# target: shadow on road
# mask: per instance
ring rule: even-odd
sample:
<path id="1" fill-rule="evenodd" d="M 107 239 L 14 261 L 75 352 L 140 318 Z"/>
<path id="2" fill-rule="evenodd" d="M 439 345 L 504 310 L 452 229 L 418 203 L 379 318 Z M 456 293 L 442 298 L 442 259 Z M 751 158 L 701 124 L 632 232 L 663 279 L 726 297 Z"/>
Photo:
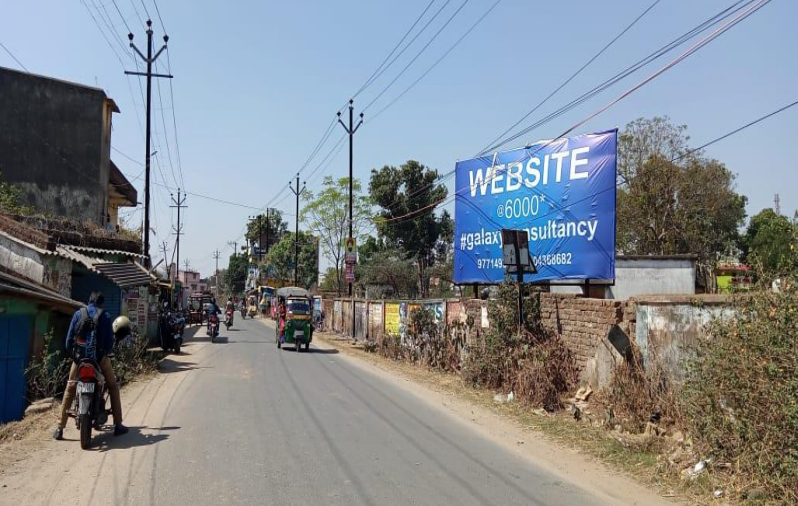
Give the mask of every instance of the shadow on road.
<path id="1" fill-rule="evenodd" d="M 91 449 L 100 452 L 115 450 L 129 449 L 136 447 L 148 446 L 162 441 L 170 437 L 169 434 L 162 433 L 152 434 L 143 432 L 144 430 L 149 431 L 167 431 L 178 430 L 182 427 L 176 426 L 154 428 L 150 428 L 146 426 L 130 426 L 127 434 L 120 436 L 114 436 L 112 428 L 99 434 L 95 438 Z"/>
<path id="2" fill-rule="evenodd" d="M 201 367 L 193 362 L 181 362 L 175 361 L 170 358 L 164 358 L 159 364 L 159 372 L 164 374 L 188 371 L 198 369 L 206 369 L 210 367 Z"/>
<path id="3" fill-rule="evenodd" d="M 336 349 L 323 349 L 312 347 L 310 349 L 306 351 L 306 353 L 315 354 L 320 354 L 324 355 L 329 354 L 337 354 L 340 352 Z"/>

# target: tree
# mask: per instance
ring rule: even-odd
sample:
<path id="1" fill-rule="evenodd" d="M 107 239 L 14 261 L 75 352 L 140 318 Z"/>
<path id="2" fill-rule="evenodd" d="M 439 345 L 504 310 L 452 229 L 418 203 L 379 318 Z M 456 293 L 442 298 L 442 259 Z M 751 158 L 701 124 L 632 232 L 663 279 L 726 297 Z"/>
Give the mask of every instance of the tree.
<path id="1" fill-rule="evenodd" d="M 267 252 L 266 242 L 268 236 L 269 249 L 280 241 L 281 237 L 286 233 L 288 224 L 283 219 L 282 212 L 273 208 L 267 213 L 259 214 L 255 219 L 248 222 L 245 237 L 252 244 L 258 244 L 258 246 L 263 248 L 264 256 Z"/>
<path id="2" fill-rule="evenodd" d="M 698 152 L 690 153 L 684 126 L 673 126 L 668 119 L 659 117 L 651 119 L 639 119 L 630 123 L 619 138 L 618 158 L 619 176 L 617 198 L 617 249 L 624 254 L 694 254 L 698 256 L 699 276 L 705 287 L 711 288 L 714 266 L 720 255 L 739 240 L 739 229 L 745 218 L 746 197 L 735 193 L 734 176 L 720 161 L 705 158 Z"/>
<path id="3" fill-rule="evenodd" d="M 21 191 L 16 185 L 4 181 L 0 181 L 0 210 L 11 214 L 24 215 L 29 215 L 33 213 L 33 209 L 22 205 L 20 205 Z M 0 173 L 0 178 L 2 177 L 2 173 Z"/>
<path id="4" fill-rule="evenodd" d="M 248 259 L 243 255 L 234 255 L 236 254 L 230 256 L 228 267 L 225 272 L 225 285 L 229 290 L 231 294 L 239 294 L 244 291 L 246 280 L 248 273 Z"/>
<path id="5" fill-rule="evenodd" d="M 349 177 L 344 177 L 336 180 L 327 175 L 324 180 L 322 190 L 317 194 L 308 194 L 308 202 L 301 211 L 301 220 L 319 239 L 323 253 L 335 270 L 333 289 L 340 293 L 344 285 L 342 278 L 345 240 L 349 234 L 349 212 L 348 208 L 349 188 Z M 364 231 L 369 223 L 371 211 L 367 197 L 361 194 L 361 183 L 357 180 L 353 180 L 353 233 L 359 244 L 364 237 Z"/>
<path id="6" fill-rule="evenodd" d="M 783 273 L 794 267 L 788 261 L 794 257 L 794 252 L 798 245 L 798 224 L 790 221 L 787 217 L 776 214 L 773 209 L 767 208 L 751 218 L 746 232 L 741 242 L 741 247 L 744 261 L 750 264 L 755 264 L 764 274 L 775 276 Z"/>
<path id="7" fill-rule="evenodd" d="M 364 291 L 368 286 L 372 291 L 368 294 L 377 298 L 388 297 L 401 297 L 412 298 L 418 295 L 418 285 L 408 273 L 415 269 L 413 261 L 407 258 L 406 252 L 386 245 L 385 241 L 369 236 L 359 249 L 359 262 L 356 268 L 356 277 L 359 290 Z"/>
<path id="8" fill-rule="evenodd" d="M 442 241 L 447 242 L 446 236 L 453 227 L 450 215 L 445 211 L 438 217 L 434 212 L 435 206 L 446 198 L 448 192 L 444 184 L 434 184 L 438 178 L 438 171 L 426 167 L 417 161 L 410 160 L 398 168 L 391 166 L 384 166 L 381 170 L 372 169 L 369 191 L 374 203 L 382 208 L 377 224 L 379 234 L 386 239 L 388 246 L 404 251 L 416 264 L 419 291 L 422 296 L 427 296 L 429 285 L 428 268 L 441 258 Z"/>
<path id="9" fill-rule="evenodd" d="M 299 256 L 298 285 L 309 289 L 318 282 L 318 239 L 308 233 L 300 231 L 299 236 Z M 271 248 L 266 260 L 273 270 L 274 277 L 279 280 L 294 280 L 294 259 L 295 255 L 294 242 L 295 233 L 291 232 L 286 232 L 280 241 Z"/>

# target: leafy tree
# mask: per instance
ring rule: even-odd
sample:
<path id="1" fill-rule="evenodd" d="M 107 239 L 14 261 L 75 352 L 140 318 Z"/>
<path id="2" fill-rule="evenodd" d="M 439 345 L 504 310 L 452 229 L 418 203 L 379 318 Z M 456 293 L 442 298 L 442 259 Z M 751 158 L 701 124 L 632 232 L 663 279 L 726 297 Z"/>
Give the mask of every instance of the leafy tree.
<path id="1" fill-rule="evenodd" d="M 699 258 L 699 275 L 706 287 L 711 288 L 714 265 L 722 253 L 739 240 L 738 230 L 745 218 L 746 197 L 736 193 L 733 174 L 719 161 L 702 157 L 698 152 L 690 153 L 684 126 L 673 126 L 666 117 L 665 118 L 639 119 L 630 123 L 619 138 L 619 176 L 617 196 L 617 246 L 619 251 L 628 254 L 696 254 Z"/>
<path id="2" fill-rule="evenodd" d="M 31 208 L 24 206 L 19 203 L 21 198 L 21 190 L 10 182 L 0 181 L 0 210 L 11 214 L 24 215 L 29 215 L 34 212 Z M 2 173 L 0 173 L 0 178 L 2 177 Z"/>
<path id="3" fill-rule="evenodd" d="M 358 289 L 363 292 L 368 285 L 373 291 L 369 296 L 382 297 L 403 297 L 412 298 L 418 296 L 418 285 L 412 276 L 407 275 L 415 269 L 413 261 L 407 258 L 407 253 L 402 250 L 388 246 L 385 242 L 370 236 L 359 250 L 359 263 L 356 269 L 356 276 Z"/>
<path id="4" fill-rule="evenodd" d="M 349 213 L 348 209 L 349 187 L 349 177 L 336 179 L 328 176 L 324 180 L 322 189 L 318 194 L 308 194 L 308 202 L 301 211 L 301 220 L 319 239 L 323 253 L 335 270 L 333 289 L 341 292 L 344 285 L 343 276 L 345 239 L 349 236 Z M 353 180 L 353 233 L 360 243 L 364 236 L 364 231 L 368 224 L 371 213 L 370 207 L 367 197 L 361 194 L 361 183 L 357 180 Z"/>
<path id="5" fill-rule="evenodd" d="M 231 294 L 239 294 L 244 291 L 248 270 L 248 259 L 243 255 L 231 255 L 229 261 L 228 267 L 225 272 L 225 286 L 227 287 Z"/>
<path id="6" fill-rule="evenodd" d="M 798 246 L 798 224 L 791 222 L 787 217 L 776 214 L 773 209 L 767 208 L 751 218 L 749 225 L 741 243 L 744 261 L 751 264 L 756 264 L 765 275 L 777 275 L 794 268 L 788 261 L 795 256 L 793 252 Z"/>
<path id="7" fill-rule="evenodd" d="M 287 230 L 287 222 L 283 221 L 282 212 L 276 209 L 271 209 L 268 213 L 264 213 L 257 216 L 252 220 L 248 222 L 245 237 L 252 245 L 257 244 L 261 247 L 261 239 L 264 254 L 268 253 L 266 250 L 267 236 L 270 248 L 278 243 Z"/>
<path id="8" fill-rule="evenodd" d="M 384 166 L 381 170 L 372 169 L 369 191 L 374 203 L 382 208 L 377 221 L 378 232 L 386 241 L 389 246 L 405 252 L 416 264 L 419 292 L 421 296 L 427 296 L 429 287 L 429 277 L 427 269 L 441 259 L 441 253 L 445 251 L 444 243 L 449 242 L 453 226 L 451 216 L 445 211 L 438 216 L 434 213 L 435 205 L 446 198 L 448 192 L 444 184 L 435 184 L 439 173 L 414 160 L 410 160 L 398 168 L 391 166 Z"/>
<path id="9" fill-rule="evenodd" d="M 318 239 L 308 233 L 300 231 L 299 236 L 299 254 L 298 285 L 309 289 L 318 281 Z M 292 232 L 286 232 L 280 241 L 271 248 L 267 256 L 266 262 L 271 265 L 275 278 L 279 280 L 294 280 L 295 234 Z"/>

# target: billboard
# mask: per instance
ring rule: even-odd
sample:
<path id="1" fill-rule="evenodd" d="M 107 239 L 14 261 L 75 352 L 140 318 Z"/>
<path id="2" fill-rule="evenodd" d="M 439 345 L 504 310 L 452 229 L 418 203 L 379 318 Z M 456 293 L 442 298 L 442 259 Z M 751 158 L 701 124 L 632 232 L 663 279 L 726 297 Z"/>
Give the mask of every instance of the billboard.
<path id="1" fill-rule="evenodd" d="M 454 264 L 454 283 L 500 283 L 505 277 L 502 255 L 501 229 L 527 230 L 529 240 L 529 250 L 538 272 L 524 275 L 525 282 L 590 279 L 614 279 L 615 255 L 615 221 L 617 134 L 616 130 L 540 142 L 522 148 L 457 162 L 455 170 L 456 180 Z"/>

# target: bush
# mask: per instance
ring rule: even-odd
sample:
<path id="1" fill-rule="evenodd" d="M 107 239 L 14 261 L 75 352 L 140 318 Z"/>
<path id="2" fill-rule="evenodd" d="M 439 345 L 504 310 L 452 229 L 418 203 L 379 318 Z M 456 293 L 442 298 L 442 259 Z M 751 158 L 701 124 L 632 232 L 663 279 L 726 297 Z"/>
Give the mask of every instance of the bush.
<path id="1" fill-rule="evenodd" d="M 41 355 L 32 359 L 25 372 L 27 383 L 27 395 L 30 402 L 44 398 L 56 396 L 64 391 L 71 363 L 70 359 L 64 357 L 61 352 L 53 343 L 54 334 L 52 330 L 45 334 L 43 351 Z"/>
<path id="2" fill-rule="evenodd" d="M 128 383 L 134 380 L 139 376 L 157 370 L 159 354 L 148 352 L 148 343 L 146 337 L 137 335 L 133 335 L 128 342 L 124 341 L 116 344 L 115 349 L 115 356 L 111 359 L 116 378 L 120 386 Z"/>
<path id="3" fill-rule="evenodd" d="M 695 437 L 698 450 L 720 462 L 729 462 L 735 471 L 733 478 L 741 488 L 764 488 L 771 498 L 787 504 L 798 503 L 798 289 L 795 278 L 783 280 L 781 292 L 777 294 L 765 289 L 736 299 L 734 315 L 714 322 L 689 365 L 688 375 L 682 389 L 680 403 L 690 431 Z"/>
<path id="4" fill-rule="evenodd" d="M 463 380 L 469 385 L 514 392 L 516 398 L 551 411 L 563 408 L 562 396 L 573 389 L 577 382 L 577 372 L 572 355 L 560 338 L 542 326 L 539 298 L 535 296 L 524 298 L 524 328 L 519 330 L 517 304 L 517 288 L 511 284 L 502 284 L 499 289 L 498 298 L 489 304 L 490 330 L 468 348 L 462 369 Z"/>

